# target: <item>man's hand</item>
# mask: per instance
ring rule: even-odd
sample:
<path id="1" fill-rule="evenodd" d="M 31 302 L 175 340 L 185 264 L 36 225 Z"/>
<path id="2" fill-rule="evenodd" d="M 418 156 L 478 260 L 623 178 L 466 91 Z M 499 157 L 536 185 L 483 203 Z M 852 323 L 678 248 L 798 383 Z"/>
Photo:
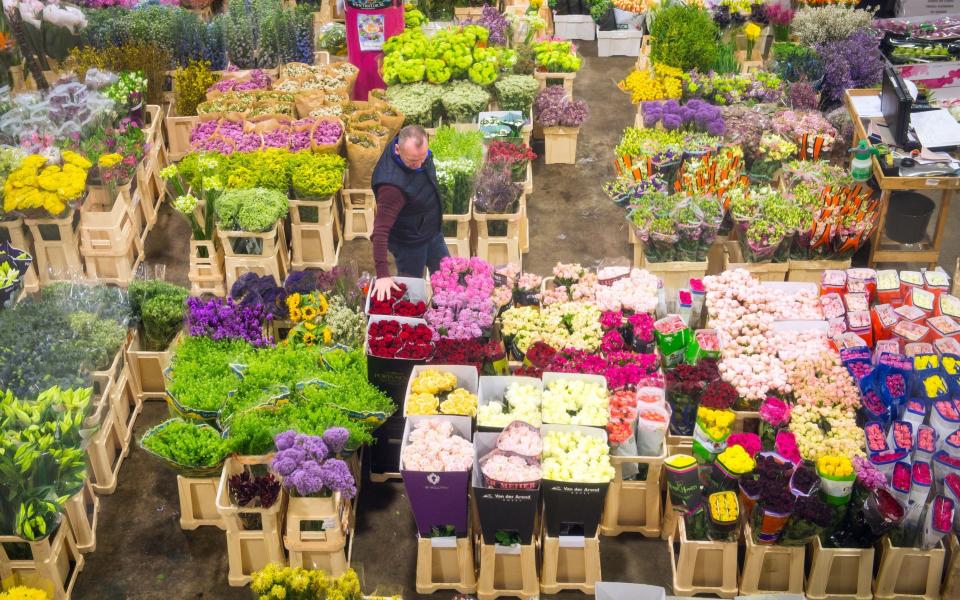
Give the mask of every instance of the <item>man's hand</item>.
<path id="1" fill-rule="evenodd" d="M 389 298 L 392 290 L 397 290 L 401 289 L 397 286 L 392 277 L 384 277 L 376 279 L 373 289 L 373 296 L 375 300 L 382 301 Z"/>

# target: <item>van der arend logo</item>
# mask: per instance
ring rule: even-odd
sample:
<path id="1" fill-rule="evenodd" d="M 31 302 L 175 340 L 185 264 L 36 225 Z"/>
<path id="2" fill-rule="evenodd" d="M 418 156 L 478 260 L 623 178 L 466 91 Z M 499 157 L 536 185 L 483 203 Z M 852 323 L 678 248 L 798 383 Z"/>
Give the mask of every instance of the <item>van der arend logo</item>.
<path id="1" fill-rule="evenodd" d="M 438 484 L 440 480 L 440 476 L 435 473 L 430 473 L 427 477 L 427 481 L 432 485 L 436 485 Z"/>

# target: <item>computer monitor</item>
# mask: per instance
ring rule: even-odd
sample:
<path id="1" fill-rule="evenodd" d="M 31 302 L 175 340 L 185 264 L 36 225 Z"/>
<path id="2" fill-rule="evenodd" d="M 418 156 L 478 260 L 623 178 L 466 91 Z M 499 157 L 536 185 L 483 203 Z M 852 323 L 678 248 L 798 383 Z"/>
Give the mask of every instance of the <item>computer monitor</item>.
<path id="1" fill-rule="evenodd" d="M 910 122 L 910 111 L 913 100 L 902 78 L 895 68 L 888 63 L 884 68 L 881 92 L 881 111 L 887 126 L 890 130 L 897 145 L 904 146 L 908 143 L 908 137 Z"/>

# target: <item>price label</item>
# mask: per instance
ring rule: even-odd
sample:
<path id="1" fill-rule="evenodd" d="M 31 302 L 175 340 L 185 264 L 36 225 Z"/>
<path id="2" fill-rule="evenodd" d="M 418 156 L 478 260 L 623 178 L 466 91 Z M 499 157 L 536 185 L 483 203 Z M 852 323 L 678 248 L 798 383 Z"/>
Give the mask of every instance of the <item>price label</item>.
<path id="1" fill-rule="evenodd" d="M 495 545 L 495 553 L 502 555 L 519 555 L 521 548 L 520 544 L 513 544 L 508 546 L 499 544 Z"/>
<path id="2" fill-rule="evenodd" d="M 559 543 L 560 547 L 565 548 L 581 548 L 585 547 L 585 536 L 559 536 Z"/>
<path id="3" fill-rule="evenodd" d="M 443 537 L 434 537 L 430 538 L 432 547 L 437 548 L 456 548 L 457 544 L 457 538 L 454 536 L 445 536 Z"/>

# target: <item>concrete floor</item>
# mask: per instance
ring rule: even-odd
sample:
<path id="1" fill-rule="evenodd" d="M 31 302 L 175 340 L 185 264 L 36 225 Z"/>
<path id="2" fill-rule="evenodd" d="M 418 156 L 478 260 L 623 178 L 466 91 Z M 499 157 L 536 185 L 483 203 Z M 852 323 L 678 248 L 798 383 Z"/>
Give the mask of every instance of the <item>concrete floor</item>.
<path id="1" fill-rule="evenodd" d="M 88 555 L 73 596 L 77 600 L 245 599 L 251 597 L 247 588 L 231 588 L 226 582 L 227 564 L 224 533 L 214 527 L 185 532 L 179 528 L 178 499 L 175 475 L 133 446 L 121 472 L 116 494 L 103 497 L 96 552 Z M 608 202 L 599 186 L 613 176 L 612 153 L 623 128 L 632 124 L 635 110 L 628 97 L 614 86 L 629 70 L 635 59 L 623 57 L 597 59 L 595 42 L 586 42 L 580 47 L 586 61 L 575 82 L 575 95 L 588 101 L 591 113 L 579 136 L 577 165 L 544 165 L 542 159 L 534 165 L 535 191 L 528 201 L 531 251 L 523 257 L 525 269 L 546 275 L 557 261 L 578 262 L 591 267 L 604 258 L 632 257 L 623 210 Z M 361 572 L 364 591 L 402 592 L 405 598 L 414 598 L 415 551 L 415 525 L 401 484 L 373 484 L 366 480 L 361 491 L 356 540 L 353 547 L 353 566 Z M 627 535 L 601 539 L 604 580 L 649 583 L 670 588 L 670 566 L 665 542 Z M 189 228 L 167 205 L 147 243 L 147 267 L 165 269 L 167 280 L 186 283 Z M 373 271 L 370 243 L 364 239 L 346 243 L 341 255 L 341 263 L 352 261 L 363 270 Z M 954 236 L 960 210 L 952 211 L 941 263 L 950 272 L 960 250 L 960 237 Z M 136 439 L 148 428 L 168 417 L 163 403 L 148 403 L 137 423 Z M 570 593 L 557 598 L 577 598 L 583 595 Z M 453 594 L 439 593 L 433 597 L 448 598 Z"/>

